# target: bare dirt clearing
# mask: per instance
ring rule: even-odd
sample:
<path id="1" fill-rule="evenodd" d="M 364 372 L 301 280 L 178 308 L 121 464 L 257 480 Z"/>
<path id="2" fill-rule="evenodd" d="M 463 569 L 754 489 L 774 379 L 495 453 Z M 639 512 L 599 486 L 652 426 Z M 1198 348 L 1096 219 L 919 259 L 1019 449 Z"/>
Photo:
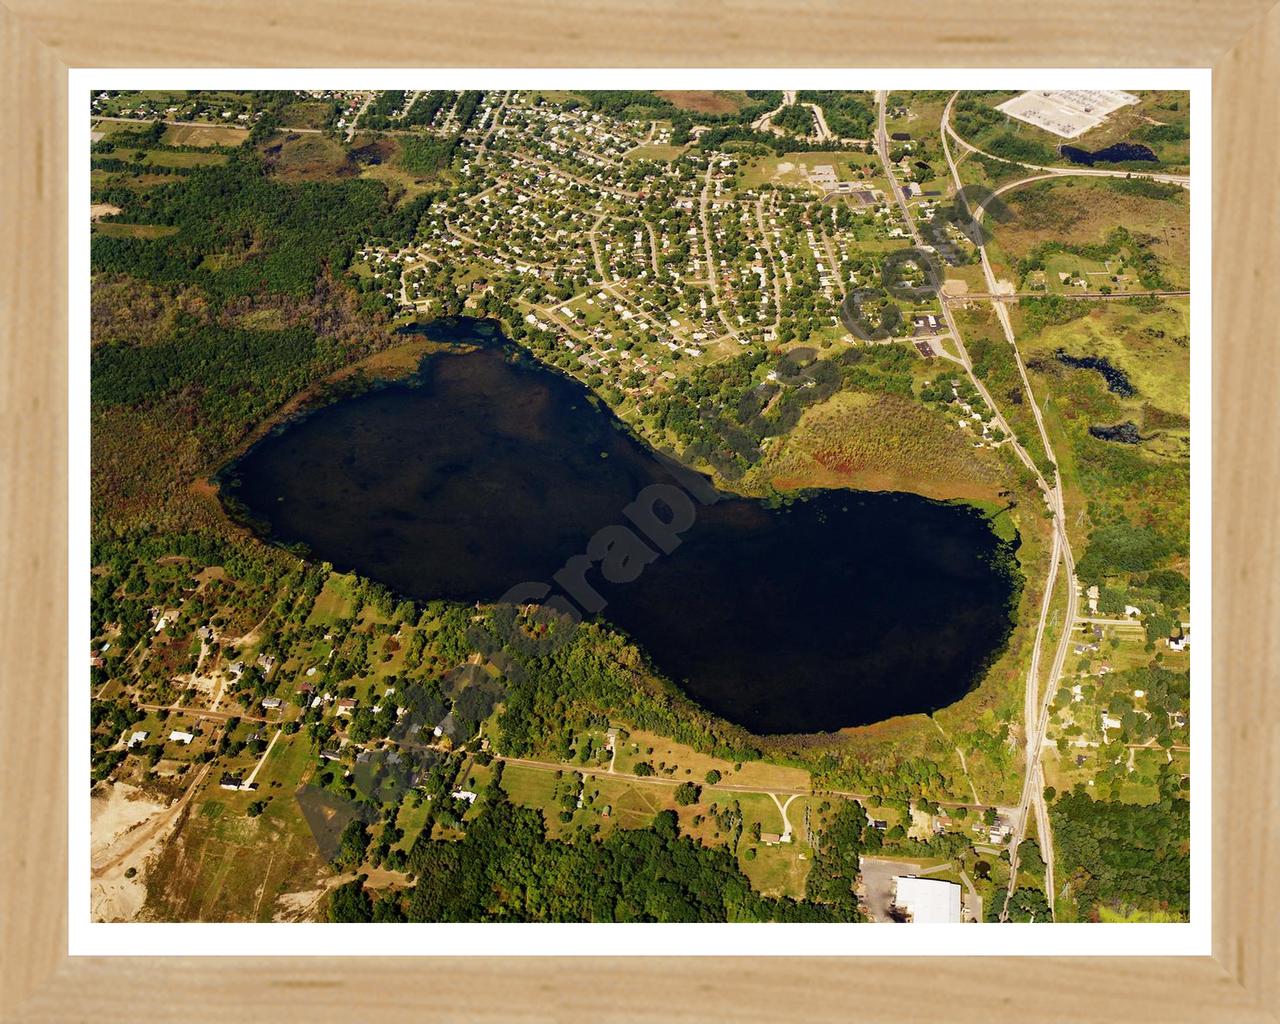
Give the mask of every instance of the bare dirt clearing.
<path id="1" fill-rule="evenodd" d="M 91 886 L 91 913 L 94 921 L 133 921 L 142 907 L 146 892 L 144 881 L 147 861 L 163 831 L 150 826 L 164 819 L 167 805 L 150 797 L 137 787 L 123 782 L 104 788 L 100 787 L 91 800 L 91 859 L 94 877 Z M 126 877 L 131 868 L 134 874 Z"/>

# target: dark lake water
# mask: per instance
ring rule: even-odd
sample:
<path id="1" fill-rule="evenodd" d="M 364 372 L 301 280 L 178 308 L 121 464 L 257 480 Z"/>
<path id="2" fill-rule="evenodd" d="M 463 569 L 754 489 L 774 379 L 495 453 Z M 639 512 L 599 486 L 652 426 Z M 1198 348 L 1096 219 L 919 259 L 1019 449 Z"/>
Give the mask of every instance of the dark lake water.
<path id="1" fill-rule="evenodd" d="M 1101 440 L 1134 445 L 1141 443 L 1142 437 L 1136 424 L 1130 420 L 1122 423 L 1111 425 L 1092 425 L 1088 428 L 1090 435 Z"/>
<path id="2" fill-rule="evenodd" d="M 1061 154 L 1075 164 L 1090 166 L 1099 163 L 1121 163 L 1131 161 L 1150 162 L 1158 160 L 1156 155 L 1148 146 L 1132 143 L 1117 143 L 1103 149 L 1091 151 L 1068 145 L 1060 147 Z"/>
<path id="3" fill-rule="evenodd" d="M 599 616 L 621 628 L 645 649 L 655 665 L 710 710 L 759 734 L 826 731 L 944 707 L 966 694 L 1007 639 L 1016 578 L 1011 545 L 998 539 L 978 509 L 901 494 L 828 491 L 779 507 L 714 491 L 698 476 L 699 487 L 631 434 L 581 386 L 495 344 L 470 353 L 433 355 L 414 378 L 338 401 L 292 422 L 265 438 L 222 474 L 225 492 L 244 505 L 273 541 L 305 544 L 315 557 L 366 575 L 414 598 L 493 602 L 519 583 L 544 581 L 589 603 L 576 581 L 558 585 L 552 579 L 604 527 L 629 523 L 623 510 L 653 484 L 679 488 L 670 501 L 649 502 L 659 522 L 670 522 L 677 504 L 695 520 L 674 523 L 665 537 L 649 521 L 654 540 L 621 568 L 641 570 L 631 582 L 606 582 L 597 564 L 579 575 L 605 603 Z M 476 322 L 460 320 L 436 328 L 476 340 Z M 657 542 L 674 540 L 673 553 L 657 554 Z"/>
<path id="4" fill-rule="evenodd" d="M 1123 397 L 1132 397 L 1136 391 L 1125 372 L 1112 364 L 1106 357 L 1092 356 L 1075 357 L 1060 348 L 1055 351 L 1055 358 L 1060 362 L 1071 367 L 1095 370 L 1103 376 L 1110 391 Z"/>

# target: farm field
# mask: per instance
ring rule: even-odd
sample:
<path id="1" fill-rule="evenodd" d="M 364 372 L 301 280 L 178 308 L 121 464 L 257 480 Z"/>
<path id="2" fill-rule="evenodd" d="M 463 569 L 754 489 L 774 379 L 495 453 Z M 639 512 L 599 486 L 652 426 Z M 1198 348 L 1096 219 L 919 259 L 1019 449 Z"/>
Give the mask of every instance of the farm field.
<path id="1" fill-rule="evenodd" d="M 168 125 L 162 138 L 163 144 L 171 146 L 209 146 L 238 147 L 247 140 L 249 133 L 247 129 L 223 125 L 210 124 L 208 125 Z"/>
<path id="2" fill-rule="evenodd" d="M 735 112 L 750 101 L 746 93 L 739 90 L 728 90 L 708 91 L 690 90 L 680 91 L 657 91 L 657 95 L 669 101 L 677 107 L 696 113 L 706 113 L 719 114 Z"/>

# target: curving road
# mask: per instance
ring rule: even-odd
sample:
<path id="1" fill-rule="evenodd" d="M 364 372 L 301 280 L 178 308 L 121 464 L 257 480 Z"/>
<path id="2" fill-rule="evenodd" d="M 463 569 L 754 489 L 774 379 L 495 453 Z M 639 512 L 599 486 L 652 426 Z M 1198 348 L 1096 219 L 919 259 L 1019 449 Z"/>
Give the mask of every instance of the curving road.
<path id="1" fill-rule="evenodd" d="M 1034 462 L 1022 446 L 985 385 L 973 372 L 972 365 L 951 309 L 946 302 L 940 302 L 943 316 L 958 353 L 956 358 L 941 350 L 942 356 L 960 365 L 965 371 L 971 383 L 991 410 L 998 427 L 1003 431 L 1021 462 L 1039 478 L 1039 471 Z M 918 226 L 912 216 L 888 155 L 889 150 L 886 123 L 887 92 L 877 91 L 878 121 L 875 144 L 892 194 L 917 247 L 925 245 Z"/>

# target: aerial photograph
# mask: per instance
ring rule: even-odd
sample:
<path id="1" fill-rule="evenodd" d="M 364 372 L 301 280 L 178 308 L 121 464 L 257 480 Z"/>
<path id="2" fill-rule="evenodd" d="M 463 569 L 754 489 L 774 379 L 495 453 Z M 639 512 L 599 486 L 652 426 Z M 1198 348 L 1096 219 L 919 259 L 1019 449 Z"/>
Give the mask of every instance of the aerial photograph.
<path id="1" fill-rule="evenodd" d="M 1187 922 L 1191 901 L 1191 130 L 1187 91 L 95 90 L 89 95 L 90 427 L 88 676 L 72 693 L 89 702 L 88 756 L 90 909 L 92 922 L 748 922 L 961 924 Z"/>

